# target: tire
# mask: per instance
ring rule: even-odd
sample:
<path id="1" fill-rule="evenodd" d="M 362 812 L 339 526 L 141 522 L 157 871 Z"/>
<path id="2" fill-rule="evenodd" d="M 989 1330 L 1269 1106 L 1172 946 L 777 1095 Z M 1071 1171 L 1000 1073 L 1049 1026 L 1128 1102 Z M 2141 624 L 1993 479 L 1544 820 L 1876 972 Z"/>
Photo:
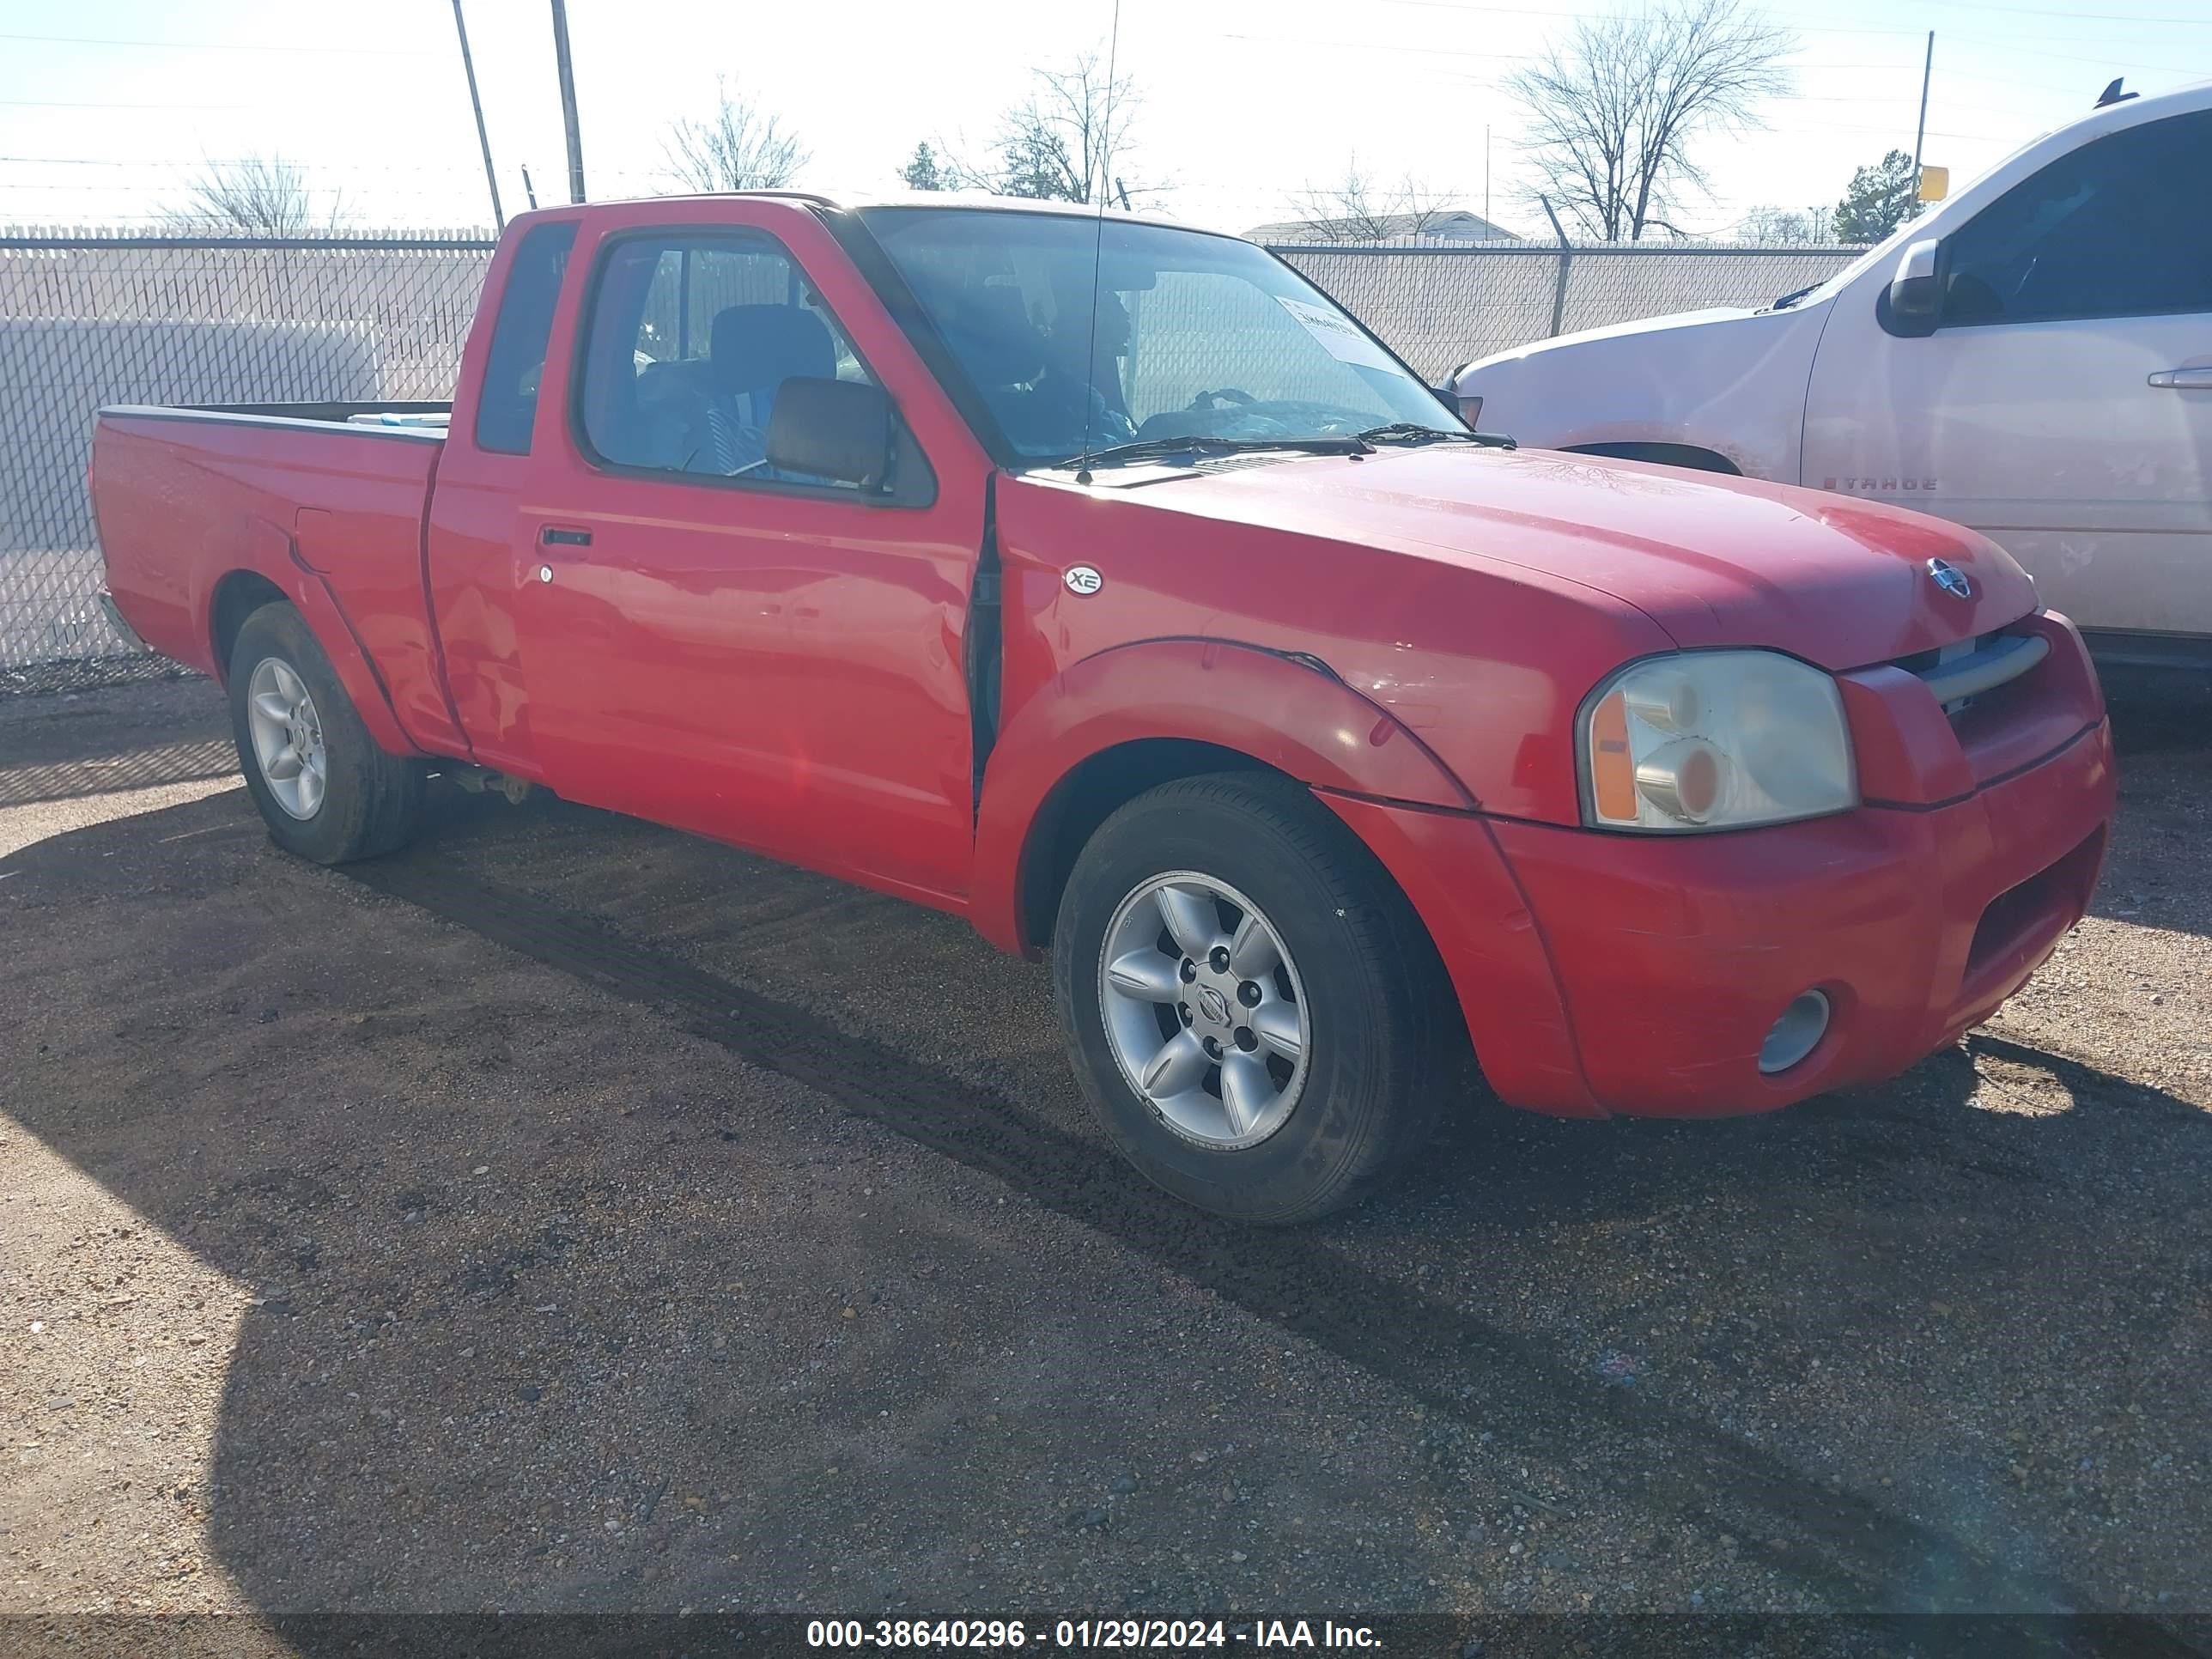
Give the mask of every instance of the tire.
<path id="1" fill-rule="evenodd" d="M 1272 1224 L 1304 1223 L 1359 1200 L 1394 1174 L 1429 1138 L 1441 1108 L 1453 1039 L 1464 1031 L 1441 965 L 1409 904 L 1358 840 L 1296 783 L 1266 774 L 1223 774 L 1169 782 L 1126 804 L 1106 820 L 1079 854 L 1059 906 L 1054 954 L 1056 994 L 1072 1064 L 1091 1106 L 1121 1152 L 1155 1184 L 1198 1207 L 1229 1218 Z M 1247 962 L 1200 961 L 1189 948 L 1207 913 L 1189 907 L 1193 895 L 1209 903 L 1223 945 L 1245 945 L 1244 917 L 1257 917 Z M 1219 1039 L 1208 1076 L 1188 1085 L 1200 1062 L 1183 1040 L 1206 1030 Z M 1232 1104 L 1227 1066 L 1250 1080 L 1254 1057 L 1266 1064 L 1274 1094 L 1255 1084 L 1233 1091 L 1250 1111 Z M 1264 982 L 1244 973 L 1273 944 L 1284 962 Z M 1158 1087 L 1147 1091 L 1143 1049 L 1156 1035 Z M 1295 1063 L 1279 1048 L 1294 1016 L 1300 1036 Z M 1218 1004 L 1236 998 L 1224 1029 Z"/>
<path id="2" fill-rule="evenodd" d="M 392 851 L 411 838 L 421 814 L 424 774 L 421 763 L 389 754 L 374 742 L 314 636 L 294 606 L 273 602 L 253 611 L 239 629 L 229 662 L 228 695 L 234 738 L 246 784 L 276 844 L 299 857 L 323 865 L 340 864 Z M 276 722 L 278 707 L 289 706 L 290 719 Z M 272 698 L 257 711 L 256 696 Z"/>

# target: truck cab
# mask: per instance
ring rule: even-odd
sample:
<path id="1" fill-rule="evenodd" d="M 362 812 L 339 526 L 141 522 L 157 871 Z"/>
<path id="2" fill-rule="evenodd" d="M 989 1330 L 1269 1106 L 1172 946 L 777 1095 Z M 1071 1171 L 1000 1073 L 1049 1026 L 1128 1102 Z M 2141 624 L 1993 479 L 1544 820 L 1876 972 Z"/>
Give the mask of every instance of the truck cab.
<path id="1" fill-rule="evenodd" d="M 2202 198 L 2212 167 L 2212 86 L 2117 101 L 2029 144 L 1820 286 L 1755 310 L 1712 310 L 1565 336 L 1468 364 L 1452 378 L 1460 398 L 1480 400 L 1480 423 L 1539 447 L 1641 459 L 1810 486 L 1860 500 L 1893 502 L 1972 527 L 2003 545 L 2034 578 L 2043 599 L 2075 618 L 2101 661 L 2189 670 L 2212 669 L 2212 224 Z"/>

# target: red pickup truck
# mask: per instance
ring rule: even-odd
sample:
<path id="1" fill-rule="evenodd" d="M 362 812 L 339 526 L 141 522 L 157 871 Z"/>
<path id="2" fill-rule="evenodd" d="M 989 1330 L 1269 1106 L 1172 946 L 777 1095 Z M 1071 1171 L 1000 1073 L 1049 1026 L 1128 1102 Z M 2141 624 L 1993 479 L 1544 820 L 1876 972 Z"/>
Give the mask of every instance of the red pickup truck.
<path id="1" fill-rule="evenodd" d="M 1260 1220 L 1315 1216 L 1360 1194 L 1419 1146 L 1473 1054 L 1505 1102 L 1568 1117 L 1754 1112 L 1900 1071 L 1991 1014 L 2085 911 L 2102 860 L 2115 772 L 2100 691 L 2076 635 L 2002 550 L 1965 528 L 1861 501 L 1654 466 L 1525 451 L 1467 428 L 1393 353 L 1291 269 L 1239 240 L 1132 218 L 936 199 L 858 206 L 791 194 L 564 207 L 516 220 L 497 253 L 453 404 L 104 410 L 90 478 L 114 605 L 147 642 L 226 682 L 247 786 L 280 846 L 327 863 L 382 853 L 409 837 L 428 773 L 475 769 L 732 842 L 964 916 L 994 945 L 1051 958 L 1073 1070 L 1113 1139 L 1147 1176 L 1199 1206 Z"/>

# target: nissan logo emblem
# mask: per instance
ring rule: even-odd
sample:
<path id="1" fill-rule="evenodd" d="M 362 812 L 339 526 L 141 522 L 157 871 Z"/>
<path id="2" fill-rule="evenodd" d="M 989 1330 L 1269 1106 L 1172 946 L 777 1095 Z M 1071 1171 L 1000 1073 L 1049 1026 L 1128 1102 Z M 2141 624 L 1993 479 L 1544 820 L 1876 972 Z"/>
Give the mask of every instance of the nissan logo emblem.
<path id="1" fill-rule="evenodd" d="M 1966 573 L 1942 558 L 1930 558 L 1926 564 L 1926 570 L 1932 581 L 1946 593 L 1961 599 L 1972 599 L 1974 592 L 1973 586 Z"/>

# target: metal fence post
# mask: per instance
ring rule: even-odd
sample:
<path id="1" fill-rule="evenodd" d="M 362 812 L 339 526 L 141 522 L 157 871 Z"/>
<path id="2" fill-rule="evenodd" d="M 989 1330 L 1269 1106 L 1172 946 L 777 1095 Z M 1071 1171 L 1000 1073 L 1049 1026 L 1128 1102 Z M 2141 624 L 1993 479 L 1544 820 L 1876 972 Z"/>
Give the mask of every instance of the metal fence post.
<path id="1" fill-rule="evenodd" d="M 1547 197 L 1540 196 L 1540 200 L 1553 229 L 1559 250 L 1559 255 L 1548 337 L 1554 337 L 1561 333 L 1569 272 L 1572 264 L 1573 249 Z"/>

